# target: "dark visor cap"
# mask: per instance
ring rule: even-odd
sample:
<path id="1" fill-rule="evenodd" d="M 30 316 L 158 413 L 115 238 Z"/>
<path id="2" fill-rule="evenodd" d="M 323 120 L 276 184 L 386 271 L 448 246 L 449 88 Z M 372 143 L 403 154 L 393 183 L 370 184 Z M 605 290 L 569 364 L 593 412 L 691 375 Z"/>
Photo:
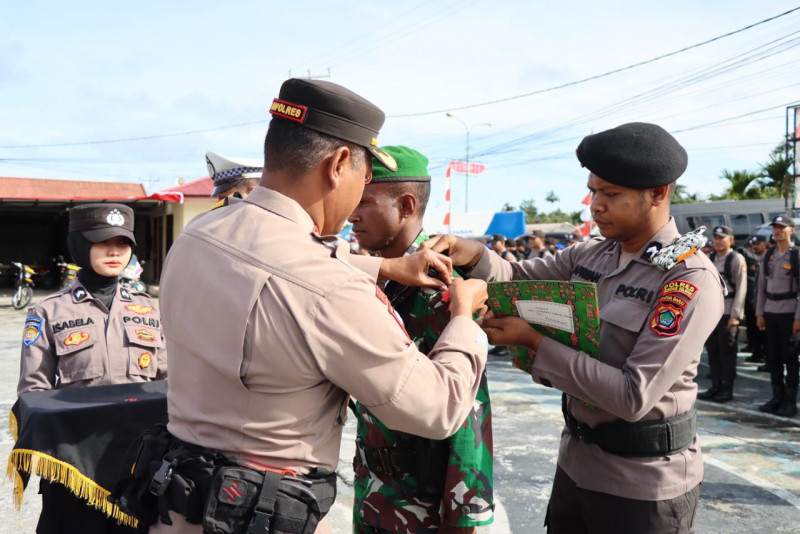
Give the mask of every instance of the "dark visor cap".
<path id="1" fill-rule="evenodd" d="M 392 171 L 397 171 L 397 164 L 391 156 L 378 147 L 377 135 L 385 120 L 385 114 L 375 105 L 353 92 L 332 82 L 292 78 L 282 84 L 278 98 L 273 100 L 270 111 L 274 118 L 295 122 L 313 130 L 356 144 L 365 148 L 386 167 Z"/>
<path id="2" fill-rule="evenodd" d="M 134 214 L 131 208 L 122 204 L 104 203 L 79 205 L 71 208 L 69 214 L 69 232 L 79 231 L 89 242 L 98 243 L 119 236 L 129 239 L 133 245 L 137 244 L 133 233 L 134 225 Z"/>

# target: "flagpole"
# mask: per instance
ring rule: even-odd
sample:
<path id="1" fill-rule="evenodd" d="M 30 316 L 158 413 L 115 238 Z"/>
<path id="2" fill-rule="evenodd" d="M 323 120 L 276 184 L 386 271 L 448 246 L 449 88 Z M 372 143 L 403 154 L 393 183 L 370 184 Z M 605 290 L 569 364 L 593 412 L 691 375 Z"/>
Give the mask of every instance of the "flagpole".
<path id="1" fill-rule="evenodd" d="M 470 165 L 469 163 L 470 157 L 470 132 L 472 128 L 479 126 L 491 126 L 491 124 L 487 122 L 474 125 L 470 127 L 460 118 L 448 112 L 447 111 L 446 116 L 457 120 L 464 126 L 466 133 L 466 152 L 465 187 L 465 213 L 468 213 L 468 185 Z"/>

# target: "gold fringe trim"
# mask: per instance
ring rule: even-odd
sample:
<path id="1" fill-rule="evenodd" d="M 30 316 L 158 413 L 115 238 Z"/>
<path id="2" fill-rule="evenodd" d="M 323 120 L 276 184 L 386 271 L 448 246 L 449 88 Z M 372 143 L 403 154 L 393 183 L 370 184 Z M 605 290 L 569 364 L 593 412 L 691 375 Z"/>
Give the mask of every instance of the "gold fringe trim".
<path id="1" fill-rule="evenodd" d="M 127 526 L 138 527 L 138 521 L 135 517 L 125 513 L 116 505 L 107 500 L 110 492 L 79 472 L 74 466 L 38 451 L 23 449 L 15 449 L 10 454 L 7 466 L 7 477 L 14 482 L 13 497 L 15 506 L 19 510 L 22 504 L 24 487 L 20 472 L 35 474 L 49 481 L 61 484 L 69 489 L 76 496 L 102 512 L 119 523 Z"/>
<path id="2" fill-rule="evenodd" d="M 10 411 L 9 414 L 9 430 L 15 442 L 18 441 L 18 424 L 17 419 L 14 413 Z"/>

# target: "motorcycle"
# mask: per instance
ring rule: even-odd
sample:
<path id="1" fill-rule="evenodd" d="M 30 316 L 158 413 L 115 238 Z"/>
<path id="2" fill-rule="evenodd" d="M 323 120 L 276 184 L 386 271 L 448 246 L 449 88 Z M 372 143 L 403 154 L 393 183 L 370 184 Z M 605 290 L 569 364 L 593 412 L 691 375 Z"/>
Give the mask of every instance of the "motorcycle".
<path id="1" fill-rule="evenodd" d="M 129 263 L 120 275 L 120 283 L 123 288 L 137 292 L 146 292 L 147 288 L 145 284 L 138 279 L 143 271 L 143 267 L 144 262 L 140 262 L 134 254 Z"/>
<path id="2" fill-rule="evenodd" d="M 60 255 L 57 264 L 60 270 L 60 289 L 64 289 L 71 286 L 75 280 L 81 268 L 77 264 L 66 262 Z"/>
<path id="3" fill-rule="evenodd" d="M 18 262 L 11 262 L 18 270 L 15 293 L 12 297 L 12 305 L 15 310 L 20 310 L 28 306 L 32 300 L 34 283 L 32 278 L 36 271 L 29 266 Z"/>

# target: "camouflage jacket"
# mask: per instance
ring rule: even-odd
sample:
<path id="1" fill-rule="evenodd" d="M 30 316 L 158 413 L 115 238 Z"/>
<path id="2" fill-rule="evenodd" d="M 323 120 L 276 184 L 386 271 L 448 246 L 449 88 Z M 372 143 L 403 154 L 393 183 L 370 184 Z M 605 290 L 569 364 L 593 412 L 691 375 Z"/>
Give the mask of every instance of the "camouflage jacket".
<path id="1" fill-rule="evenodd" d="M 468 418 L 457 432 L 448 439 L 450 449 L 446 474 L 443 500 L 436 502 L 425 502 L 419 497 L 416 476 L 406 475 L 399 479 L 369 471 L 357 451 L 354 461 L 354 532 L 360 534 L 380 532 L 405 533 L 435 533 L 442 524 L 464 527 L 486 525 L 493 521 L 493 492 L 491 413 L 487 380 L 484 372 L 474 406 Z M 446 304 L 441 303 L 441 293 L 434 290 L 411 288 L 390 283 L 386 288 L 386 292 L 404 322 L 406 330 L 422 352 L 429 353 L 450 318 Z M 392 448 L 418 438 L 389 429 L 359 403 L 355 403 L 358 438 L 367 446 Z M 424 229 L 405 254 L 413 253 L 428 237 Z"/>

